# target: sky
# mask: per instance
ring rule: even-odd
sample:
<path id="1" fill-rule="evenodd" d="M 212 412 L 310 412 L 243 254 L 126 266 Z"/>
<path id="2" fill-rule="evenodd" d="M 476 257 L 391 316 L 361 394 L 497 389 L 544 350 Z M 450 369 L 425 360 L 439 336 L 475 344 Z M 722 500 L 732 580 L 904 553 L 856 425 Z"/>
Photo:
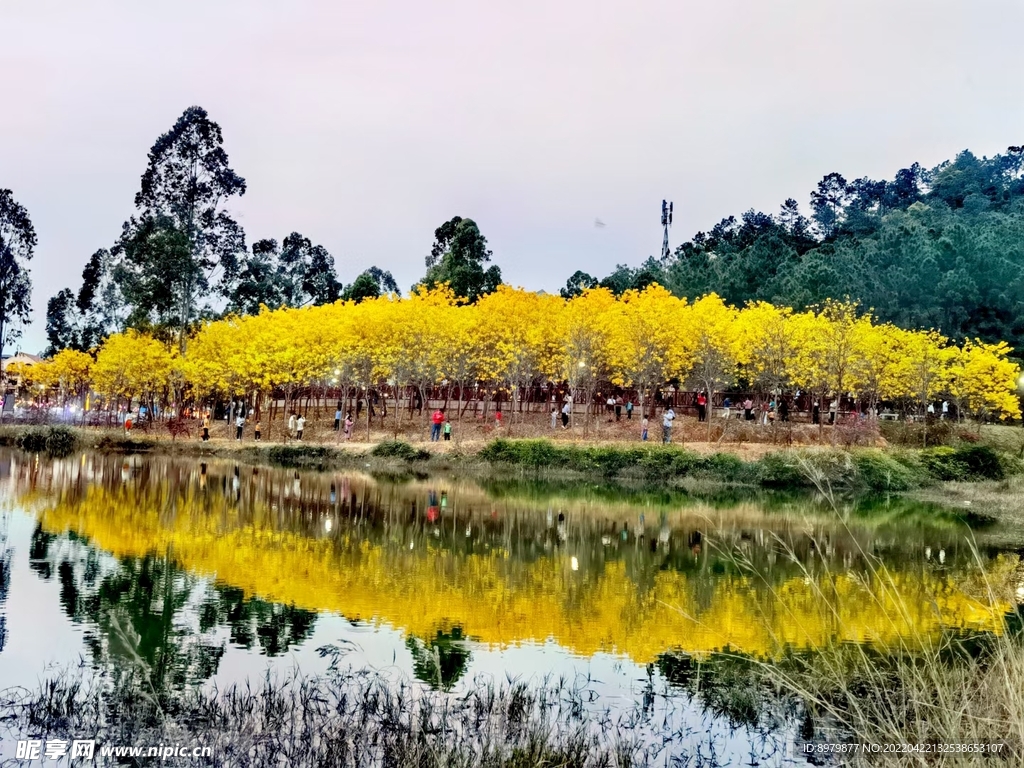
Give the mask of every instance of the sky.
<path id="1" fill-rule="evenodd" d="M 806 207 L 810 191 L 827 172 L 886 179 L 915 161 L 929 167 L 966 149 L 989 156 L 1024 141 L 1024 105 L 1019 85 L 1024 69 L 1024 4 L 1016 0 L 665 0 L 484 3 L 462 0 L 343 2 L 336 0 L 177 0 L 174 4 L 108 0 L 5 0 L 0 9 L 0 181 L 30 213 L 40 239 L 32 265 L 33 319 L 19 346 L 33 353 L 45 347 L 45 301 L 63 287 L 77 288 L 89 254 L 113 243 L 130 214 L 151 145 L 190 105 L 200 105 L 221 125 L 231 164 L 247 181 L 248 193 L 230 204 L 251 242 L 299 231 L 332 252 L 344 283 L 372 264 L 391 271 L 404 290 L 423 275 L 435 228 L 456 214 L 475 219 L 487 238 L 507 283 L 555 292 L 577 268 L 601 277 L 620 263 L 635 265 L 661 250 L 660 200 L 675 201 L 674 245 L 749 207 L 772 212 L 789 196 Z"/>

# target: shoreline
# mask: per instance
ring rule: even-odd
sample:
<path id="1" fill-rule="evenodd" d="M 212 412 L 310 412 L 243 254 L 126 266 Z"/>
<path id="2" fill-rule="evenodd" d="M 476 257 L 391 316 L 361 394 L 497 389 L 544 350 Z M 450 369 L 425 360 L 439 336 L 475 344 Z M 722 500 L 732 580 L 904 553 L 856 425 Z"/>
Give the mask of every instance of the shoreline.
<path id="1" fill-rule="evenodd" d="M 928 449 L 879 447 L 788 446 L 765 443 L 726 444 L 595 441 L 497 437 L 493 439 L 410 443 L 389 438 L 375 442 L 252 441 L 212 438 L 208 441 L 147 434 L 126 436 L 123 430 L 85 427 L 36 426 L 0 424 L 0 445 L 58 456 L 84 449 L 113 454 L 142 454 L 240 461 L 247 464 L 320 471 L 352 469 L 402 476 L 456 473 L 478 479 L 517 477 L 538 480 L 598 482 L 611 487 L 686 490 L 697 485 L 704 489 L 792 491 L 796 492 L 909 494 L 921 500 L 960 506 L 999 507 L 1002 492 L 1021 495 L 1019 520 L 1024 526 L 1024 462 L 1019 456 L 984 445 L 940 446 Z"/>

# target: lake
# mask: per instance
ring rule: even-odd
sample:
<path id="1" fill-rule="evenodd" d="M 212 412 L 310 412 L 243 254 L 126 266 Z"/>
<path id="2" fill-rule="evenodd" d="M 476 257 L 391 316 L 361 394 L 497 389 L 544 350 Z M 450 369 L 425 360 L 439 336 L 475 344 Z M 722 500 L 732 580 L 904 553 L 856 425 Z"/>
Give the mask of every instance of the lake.
<path id="1" fill-rule="evenodd" d="M 684 683 L 691 663 L 723 654 L 769 661 L 836 642 L 863 643 L 881 652 L 945 633 L 999 633 L 1024 593 L 1020 557 L 989 543 L 992 525 L 952 510 L 896 498 L 837 500 L 780 494 L 703 495 L 513 477 L 485 482 L 456 477 L 376 476 L 351 471 L 319 473 L 166 457 L 81 454 L 62 460 L 0 450 L 0 688 L 35 685 L 66 665 L 144 664 L 157 687 L 225 686 L 294 670 L 314 675 L 339 662 L 456 695 L 488 681 L 561 679 L 588 691 L 592 706 L 614 711 L 638 707 L 653 741 L 667 728 L 678 736 L 667 750 L 686 750 L 688 733 L 713 742 L 722 763 L 797 764 L 795 722 L 766 730 L 715 709 Z"/>

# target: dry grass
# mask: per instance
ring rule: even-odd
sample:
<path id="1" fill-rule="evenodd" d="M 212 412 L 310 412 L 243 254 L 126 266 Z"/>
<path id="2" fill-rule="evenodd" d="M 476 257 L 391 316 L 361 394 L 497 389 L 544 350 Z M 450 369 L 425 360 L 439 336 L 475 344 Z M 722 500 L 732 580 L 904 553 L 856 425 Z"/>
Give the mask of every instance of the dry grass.
<path id="1" fill-rule="evenodd" d="M 968 637 L 951 631 L 935 636 L 917 633 L 912 618 L 918 606 L 907 605 L 895 577 L 875 555 L 861 551 L 867 566 L 862 578 L 875 587 L 865 592 L 874 596 L 873 608 L 887 619 L 900 639 L 885 645 L 870 637 L 862 644 L 844 644 L 837 641 L 808 653 L 789 656 L 784 663 L 754 662 L 758 674 L 774 688 L 801 703 L 806 714 L 801 734 L 808 744 L 905 744 L 914 745 L 1003 744 L 1000 759 L 1010 765 L 1024 764 L 1024 639 L 1019 620 L 1007 624 L 996 605 L 1007 596 L 995 594 L 974 548 L 977 573 L 971 588 L 976 600 L 993 612 L 994 632 Z M 846 754 L 843 765 L 943 766 L 993 765 L 991 754 L 940 754 L 913 751 L 901 754 Z M 808 583 L 815 585 L 821 604 L 829 607 L 821 620 L 835 624 L 840 618 L 834 608 L 837 592 L 829 578 L 814 578 L 807 567 L 780 538 L 777 545 L 802 570 Z M 833 498 L 831 488 L 809 465 L 805 469 L 825 499 Z M 735 565 L 755 574 L 752 564 L 735 554 Z"/>

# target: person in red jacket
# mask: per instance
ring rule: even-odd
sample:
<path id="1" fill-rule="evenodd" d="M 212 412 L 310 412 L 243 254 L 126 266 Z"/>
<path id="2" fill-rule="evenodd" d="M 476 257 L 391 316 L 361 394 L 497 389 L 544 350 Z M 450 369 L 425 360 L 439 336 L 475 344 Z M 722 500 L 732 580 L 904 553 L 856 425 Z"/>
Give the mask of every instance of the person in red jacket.
<path id="1" fill-rule="evenodd" d="M 444 420 L 444 409 L 439 408 L 432 414 L 431 441 L 435 442 L 440 440 L 441 431 Z"/>

